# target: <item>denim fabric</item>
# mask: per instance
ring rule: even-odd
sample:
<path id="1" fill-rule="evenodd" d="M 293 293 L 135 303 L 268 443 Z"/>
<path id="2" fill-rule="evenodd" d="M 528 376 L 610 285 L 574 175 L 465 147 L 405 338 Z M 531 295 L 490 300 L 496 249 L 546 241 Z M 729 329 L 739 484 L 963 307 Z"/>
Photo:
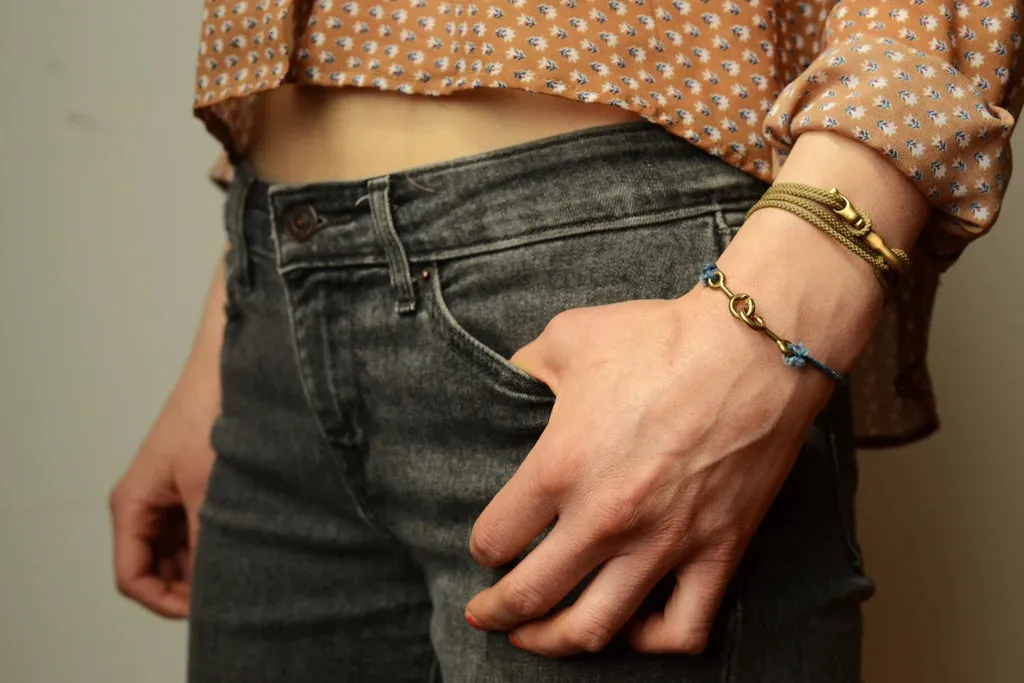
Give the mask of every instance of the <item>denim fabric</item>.
<path id="1" fill-rule="evenodd" d="M 604 652 L 554 661 L 511 647 L 504 634 L 476 632 L 462 619 L 466 601 L 505 572 L 478 567 L 467 552 L 470 529 L 478 514 L 519 465 L 545 426 L 554 399 L 547 387 L 506 362 L 513 351 L 533 339 L 557 312 L 576 307 L 681 295 L 697 282 L 700 264 L 719 256 L 764 186 L 648 123 L 602 127 L 366 181 L 267 187 L 242 168 L 228 196 L 227 315 L 222 361 L 223 411 L 211 435 L 218 455 L 209 487 L 195 572 L 189 671 L 190 683 L 472 682 L 852 683 L 859 680 L 860 604 L 870 593 L 853 533 L 854 464 L 848 395 L 840 390 L 814 424 L 791 475 L 752 542 L 721 609 L 708 649 L 700 656 L 640 656 L 616 641 Z M 672 586 L 662 583 L 644 608 L 656 609 Z"/>

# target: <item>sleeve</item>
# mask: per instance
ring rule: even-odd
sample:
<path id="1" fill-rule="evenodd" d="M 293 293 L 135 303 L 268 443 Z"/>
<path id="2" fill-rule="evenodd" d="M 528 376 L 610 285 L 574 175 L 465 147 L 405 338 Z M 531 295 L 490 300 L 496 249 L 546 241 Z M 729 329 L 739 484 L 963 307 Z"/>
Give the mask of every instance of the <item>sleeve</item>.
<path id="1" fill-rule="evenodd" d="M 801 133 L 811 130 L 832 130 L 873 147 L 909 176 L 938 212 L 932 216 L 948 231 L 967 240 L 988 230 L 997 218 L 1011 169 L 1010 134 L 1021 108 L 1021 0 L 955 0 L 950 3 L 928 0 L 841 0 L 826 18 L 822 52 L 784 88 L 765 116 L 764 135 L 783 158 Z"/>

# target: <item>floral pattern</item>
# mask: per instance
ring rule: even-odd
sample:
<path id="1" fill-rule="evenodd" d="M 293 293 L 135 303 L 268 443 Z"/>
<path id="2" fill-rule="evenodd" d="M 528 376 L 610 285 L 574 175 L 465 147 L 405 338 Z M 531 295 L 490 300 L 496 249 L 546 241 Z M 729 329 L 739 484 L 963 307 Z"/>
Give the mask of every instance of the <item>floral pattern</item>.
<path id="1" fill-rule="evenodd" d="M 875 148 L 914 180 L 931 202 L 969 236 L 986 230 L 995 221 L 1009 172 L 1008 138 L 1021 103 L 1021 71 L 1015 62 L 1021 42 L 1020 3 L 1009 0 L 956 0 L 947 3 L 922 0 L 783 0 L 662 0 L 437 2 L 425 0 L 370 2 L 330 0 L 264 0 L 234 3 L 205 0 L 194 106 L 233 152 L 245 152 L 246 97 L 288 81 L 325 85 L 367 87 L 434 96 L 477 87 L 518 88 L 631 110 L 736 167 L 768 181 L 773 176 L 772 147 L 785 153 L 802 131 L 832 129 Z"/>
<path id="2" fill-rule="evenodd" d="M 950 258 L 995 223 L 1010 173 L 1009 136 L 1022 105 L 1021 0 L 493 0 L 489 2 L 444 2 L 432 0 L 256 0 L 237 2 L 204 0 L 194 107 L 234 160 L 245 155 L 253 95 L 288 82 L 363 87 L 434 96 L 481 87 L 515 88 L 630 110 L 743 171 L 770 182 L 797 136 L 808 130 L 831 130 L 873 147 L 915 183 L 936 209 L 924 239 Z M 919 265 L 886 313 L 878 334 L 854 375 L 857 434 L 878 441 L 924 435 L 937 424 L 926 364 L 927 330 L 939 273 L 949 260 Z"/>

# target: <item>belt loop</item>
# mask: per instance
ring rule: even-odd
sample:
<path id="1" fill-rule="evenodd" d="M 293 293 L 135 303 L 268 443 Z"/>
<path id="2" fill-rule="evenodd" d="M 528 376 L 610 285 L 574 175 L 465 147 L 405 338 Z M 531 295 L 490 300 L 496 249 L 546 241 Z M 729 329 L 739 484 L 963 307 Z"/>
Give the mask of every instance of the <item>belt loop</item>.
<path id="1" fill-rule="evenodd" d="M 256 177 L 246 163 L 242 162 L 234 170 L 234 176 L 228 189 L 225 204 L 225 223 L 230 249 L 234 253 L 232 260 L 235 282 L 246 291 L 250 290 L 249 252 L 245 230 L 245 210 L 249 191 Z"/>
<path id="2" fill-rule="evenodd" d="M 371 213 L 374 232 L 384 248 L 389 267 L 390 282 L 397 295 L 396 307 L 397 313 L 409 313 L 416 310 L 416 297 L 407 257 L 404 248 L 394 227 L 390 206 L 389 195 L 390 181 L 388 175 L 369 180 L 368 185 Z"/>

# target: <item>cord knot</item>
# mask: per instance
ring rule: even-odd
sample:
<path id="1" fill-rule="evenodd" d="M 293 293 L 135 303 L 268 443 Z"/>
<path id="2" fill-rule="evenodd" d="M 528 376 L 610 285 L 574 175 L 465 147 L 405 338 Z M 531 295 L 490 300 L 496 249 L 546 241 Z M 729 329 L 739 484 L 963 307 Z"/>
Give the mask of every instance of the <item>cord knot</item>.
<path id="1" fill-rule="evenodd" d="M 709 286 L 709 282 L 713 279 L 714 275 L 718 272 L 717 264 L 713 262 L 705 262 L 701 268 L 701 282 L 705 287 Z"/>
<path id="2" fill-rule="evenodd" d="M 783 356 L 786 366 L 799 368 L 805 366 L 810 355 L 809 349 L 804 345 L 800 343 L 790 343 L 787 348 L 790 352 Z"/>

